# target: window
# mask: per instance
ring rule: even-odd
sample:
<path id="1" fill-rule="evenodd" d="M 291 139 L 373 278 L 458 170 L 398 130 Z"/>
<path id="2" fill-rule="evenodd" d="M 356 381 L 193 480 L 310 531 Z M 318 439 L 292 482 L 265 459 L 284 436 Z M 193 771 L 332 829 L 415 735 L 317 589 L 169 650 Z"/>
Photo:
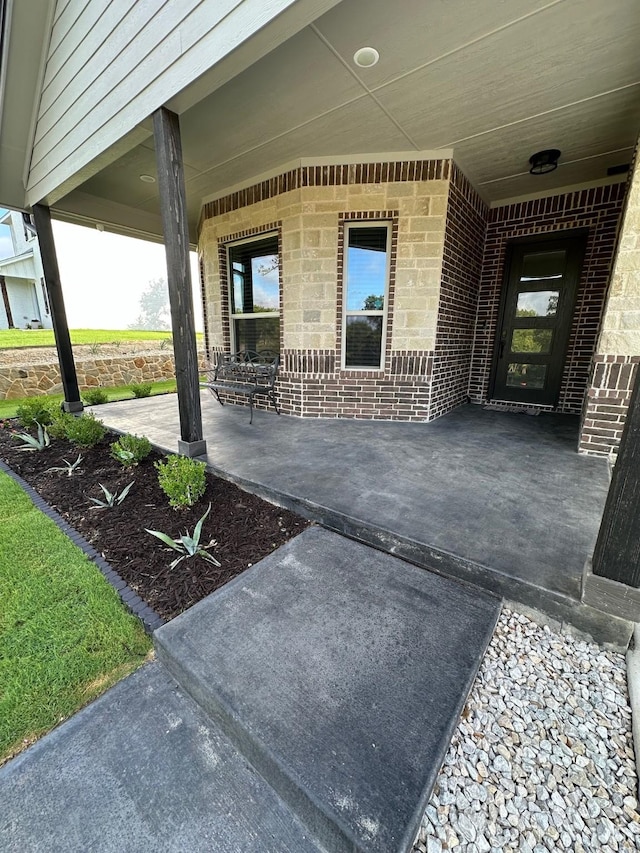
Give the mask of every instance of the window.
<path id="1" fill-rule="evenodd" d="M 383 359 L 386 328 L 386 308 L 389 272 L 389 242 L 390 228 L 388 224 L 353 223 L 346 226 L 345 242 L 346 246 L 343 339 L 343 363 L 345 368 L 380 369 L 383 365 Z"/>
<path id="2" fill-rule="evenodd" d="M 270 350 L 278 354 L 280 347 L 280 320 L 279 251 L 277 234 L 229 246 L 230 293 L 232 332 L 233 337 L 232 346 L 235 350 Z"/>

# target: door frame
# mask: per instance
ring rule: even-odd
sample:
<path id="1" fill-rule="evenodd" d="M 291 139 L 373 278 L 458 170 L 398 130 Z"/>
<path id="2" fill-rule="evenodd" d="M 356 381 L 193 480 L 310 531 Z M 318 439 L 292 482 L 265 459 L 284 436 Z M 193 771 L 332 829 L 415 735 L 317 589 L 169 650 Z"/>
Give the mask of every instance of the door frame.
<path id="1" fill-rule="evenodd" d="M 487 398 L 488 403 L 493 400 L 500 355 L 501 331 L 503 326 L 507 305 L 507 300 L 515 250 L 523 245 L 564 243 L 573 239 L 577 245 L 577 263 L 578 273 L 571 308 L 571 321 L 564 350 L 558 396 L 553 404 L 520 403 L 512 400 L 513 405 L 532 406 L 540 408 L 557 408 L 566 362 L 567 351 L 575 316 L 575 309 L 582 280 L 589 228 L 576 228 L 563 231 L 557 231 L 519 237 L 509 240 L 506 247 L 504 269 L 501 283 L 499 308 L 494 332 Z"/>

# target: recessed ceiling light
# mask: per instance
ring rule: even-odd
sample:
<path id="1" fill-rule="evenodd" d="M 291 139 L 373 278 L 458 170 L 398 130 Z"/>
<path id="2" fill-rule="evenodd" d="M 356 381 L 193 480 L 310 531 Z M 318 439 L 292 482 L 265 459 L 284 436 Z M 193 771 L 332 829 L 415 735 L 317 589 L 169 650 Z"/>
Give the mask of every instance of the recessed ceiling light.
<path id="1" fill-rule="evenodd" d="M 149 183 L 154 183 L 156 182 L 156 178 L 154 176 L 146 174 L 142 174 L 138 177 L 142 182 Z"/>
<path id="2" fill-rule="evenodd" d="M 356 65 L 363 68 L 368 68 L 376 65 L 379 60 L 379 53 L 375 48 L 368 46 L 367 47 L 363 47 L 356 51 L 353 58 Z"/>

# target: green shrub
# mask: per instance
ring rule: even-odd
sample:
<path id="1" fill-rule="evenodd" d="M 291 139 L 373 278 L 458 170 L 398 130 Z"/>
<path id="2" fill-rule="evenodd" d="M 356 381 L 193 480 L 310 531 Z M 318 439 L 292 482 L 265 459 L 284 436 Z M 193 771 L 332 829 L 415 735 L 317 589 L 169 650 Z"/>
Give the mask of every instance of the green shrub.
<path id="1" fill-rule="evenodd" d="M 51 437 L 58 439 L 68 438 L 68 430 L 70 426 L 76 419 L 73 414 L 66 412 L 61 409 L 57 409 L 52 412 L 51 422 L 48 426 L 48 430 Z"/>
<path id="2" fill-rule="evenodd" d="M 149 382 L 147 383 L 133 383 L 130 387 L 132 392 L 136 398 L 142 398 L 150 396 L 153 385 L 154 384 Z"/>
<path id="3" fill-rule="evenodd" d="M 160 486 L 169 498 L 169 502 L 172 507 L 193 506 L 204 493 L 206 487 L 205 474 L 206 464 L 187 457 L 174 454 L 168 456 L 166 460 L 154 463 L 159 473 L 158 478 Z"/>
<path id="4" fill-rule="evenodd" d="M 101 421 L 95 418 L 94 414 L 90 413 L 76 417 L 72 417 L 70 421 L 65 421 L 66 429 L 66 437 L 73 443 L 81 447 L 88 447 L 96 445 L 106 435 L 106 430 Z"/>
<path id="5" fill-rule="evenodd" d="M 82 392 L 82 400 L 88 405 L 97 405 L 107 403 L 109 399 L 107 391 L 105 389 L 98 387 L 87 389 Z"/>
<path id="6" fill-rule="evenodd" d="M 112 457 L 119 461 L 123 466 L 128 467 L 136 464 L 148 456 L 152 449 L 150 441 L 146 437 L 129 434 L 125 434 L 110 445 Z"/>
<path id="7" fill-rule="evenodd" d="M 48 426 L 52 422 L 54 410 L 59 409 L 59 402 L 50 399 L 43 395 L 29 398 L 23 401 L 16 409 L 16 414 L 22 426 L 29 429 L 38 423 L 44 426 Z"/>

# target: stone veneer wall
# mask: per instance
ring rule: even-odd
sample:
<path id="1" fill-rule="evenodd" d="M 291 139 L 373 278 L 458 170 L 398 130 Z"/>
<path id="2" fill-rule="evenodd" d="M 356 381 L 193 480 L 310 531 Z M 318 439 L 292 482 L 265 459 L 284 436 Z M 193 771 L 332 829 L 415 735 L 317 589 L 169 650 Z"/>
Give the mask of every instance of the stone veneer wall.
<path id="1" fill-rule="evenodd" d="M 618 250 L 611 279 L 611 284 L 596 353 L 593 360 L 591 380 L 584 409 L 584 415 L 579 447 L 580 452 L 594 455 L 607 456 L 615 454 L 620 441 L 632 390 L 638 376 L 640 357 L 640 169 L 636 156 L 636 165 L 630 185 L 618 243 Z"/>
<path id="2" fill-rule="evenodd" d="M 231 343 L 226 252 L 228 243 L 258 234 L 278 232 L 281 246 L 281 366 L 278 390 L 283 412 L 307 416 L 376 418 L 412 420 L 429 418 L 433 354 L 435 348 L 450 167 L 448 159 L 308 167 L 302 167 L 206 204 L 202 215 L 199 249 L 204 259 L 205 303 L 211 352 L 229 351 Z M 384 220 L 392 222 L 391 268 L 384 368 L 380 370 L 341 369 L 344 224 L 355 220 Z"/>
<path id="3" fill-rule="evenodd" d="M 76 361 L 76 369 L 79 386 L 81 390 L 93 387 L 111 387 L 139 382 L 159 381 L 174 378 L 175 374 L 173 355 L 145 355 L 131 357 L 113 358 L 100 358 Z M 0 399 L 18 399 L 24 397 L 48 394 L 59 394 L 63 391 L 58 363 L 43 363 L 32 365 L 12 365 L 4 367 L 0 375 Z M 207 367 L 205 358 L 202 353 L 199 358 L 200 367 L 203 371 Z"/>
<path id="4" fill-rule="evenodd" d="M 439 307 L 434 358 L 430 419 L 437 417 L 468 401 L 469 383 L 483 252 L 489 209 L 459 169 L 453 164 L 448 202 Z"/>
<path id="5" fill-rule="evenodd" d="M 484 402 L 488 399 L 490 375 L 504 272 L 505 257 L 508 241 L 533 235 L 556 235 L 560 232 L 581 228 L 588 228 L 588 237 L 557 411 L 580 413 L 588 385 L 590 369 L 609 280 L 609 274 L 615 247 L 618 224 L 625 193 L 625 182 L 608 185 L 519 203 L 490 210 L 482 269 L 476 329 L 476 337 L 470 386 L 470 397 L 475 402 Z"/>

